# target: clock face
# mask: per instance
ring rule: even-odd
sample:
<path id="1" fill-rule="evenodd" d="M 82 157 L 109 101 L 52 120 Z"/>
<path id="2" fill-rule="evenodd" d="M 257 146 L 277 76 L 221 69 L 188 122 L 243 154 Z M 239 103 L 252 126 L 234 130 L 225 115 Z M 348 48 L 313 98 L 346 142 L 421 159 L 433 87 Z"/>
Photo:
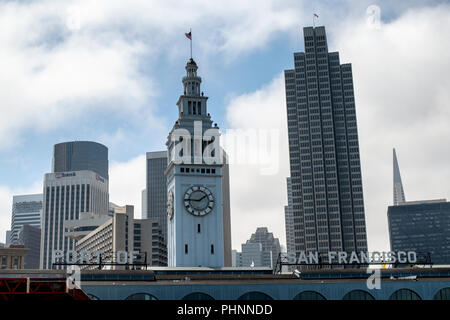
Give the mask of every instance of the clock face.
<path id="1" fill-rule="evenodd" d="M 171 189 L 168 193 L 167 202 L 167 213 L 169 220 L 172 220 L 174 212 L 174 196 L 172 191 Z"/>
<path id="2" fill-rule="evenodd" d="M 197 216 L 202 216 L 206 215 L 211 212 L 214 206 L 214 198 L 211 192 L 208 188 L 200 186 L 191 186 L 186 192 L 184 196 L 184 204 L 187 211 L 191 214 Z"/>

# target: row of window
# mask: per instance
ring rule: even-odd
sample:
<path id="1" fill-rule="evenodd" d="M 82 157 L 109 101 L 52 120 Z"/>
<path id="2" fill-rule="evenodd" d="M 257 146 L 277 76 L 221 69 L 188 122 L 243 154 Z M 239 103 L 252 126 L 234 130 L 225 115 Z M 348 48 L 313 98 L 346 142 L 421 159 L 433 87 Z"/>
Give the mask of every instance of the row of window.
<path id="1" fill-rule="evenodd" d="M 198 168 L 181 167 L 180 170 L 181 173 L 191 173 L 214 174 L 216 173 L 216 169 Z"/>

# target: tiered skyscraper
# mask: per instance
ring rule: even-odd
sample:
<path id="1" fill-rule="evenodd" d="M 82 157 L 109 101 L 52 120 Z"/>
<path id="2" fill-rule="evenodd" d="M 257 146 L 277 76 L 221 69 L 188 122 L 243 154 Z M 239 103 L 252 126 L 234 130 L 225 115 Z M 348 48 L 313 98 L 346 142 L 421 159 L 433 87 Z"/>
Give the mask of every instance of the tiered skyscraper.
<path id="1" fill-rule="evenodd" d="M 351 64 L 340 64 L 339 52 L 328 52 L 326 33 L 324 27 L 307 27 L 303 29 L 305 52 L 294 53 L 295 69 L 285 70 L 285 78 L 292 191 L 292 212 L 294 227 L 294 247 L 296 253 L 303 250 L 316 251 L 323 255 L 330 251 L 367 251 L 366 230 L 355 105 Z"/>

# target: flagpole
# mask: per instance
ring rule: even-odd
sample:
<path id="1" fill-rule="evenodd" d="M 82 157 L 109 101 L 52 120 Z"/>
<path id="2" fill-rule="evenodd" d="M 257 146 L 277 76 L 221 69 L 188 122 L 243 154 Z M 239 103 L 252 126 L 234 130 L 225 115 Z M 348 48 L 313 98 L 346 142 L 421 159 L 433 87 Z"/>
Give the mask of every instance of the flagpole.
<path id="1" fill-rule="evenodd" d="M 192 32 L 190 27 L 191 40 L 190 38 L 190 50 L 191 60 L 192 58 Z"/>

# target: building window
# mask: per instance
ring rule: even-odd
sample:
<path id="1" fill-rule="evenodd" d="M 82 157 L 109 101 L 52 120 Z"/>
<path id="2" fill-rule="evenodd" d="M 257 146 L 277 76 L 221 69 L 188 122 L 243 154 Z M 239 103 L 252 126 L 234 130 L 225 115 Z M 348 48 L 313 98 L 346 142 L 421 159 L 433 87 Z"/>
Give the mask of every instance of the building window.
<path id="1" fill-rule="evenodd" d="M 421 300 L 420 296 L 415 292 L 411 290 L 407 289 L 400 289 L 396 291 L 390 296 L 389 300 Z"/>
<path id="2" fill-rule="evenodd" d="M 211 254 L 214 254 L 214 246 L 215 245 L 211 244 Z"/>
<path id="3" fill-rule="evenodd" d="M 362 290 L 355 290 L 348 292 L 343 298 L 343 300 L 375 300 L 373 296 L 367 292 Z"/>
<path id="4" fill-rule="evenodd" d="M 201 231 L 201 226 L 199 223 L 197 226 L 197 232 L 200 233 Z"/>
<path id="5" fill-rule="evenodd" d="M 185 254 L 188 254 L 188 244 L 185 244 Z"/>

